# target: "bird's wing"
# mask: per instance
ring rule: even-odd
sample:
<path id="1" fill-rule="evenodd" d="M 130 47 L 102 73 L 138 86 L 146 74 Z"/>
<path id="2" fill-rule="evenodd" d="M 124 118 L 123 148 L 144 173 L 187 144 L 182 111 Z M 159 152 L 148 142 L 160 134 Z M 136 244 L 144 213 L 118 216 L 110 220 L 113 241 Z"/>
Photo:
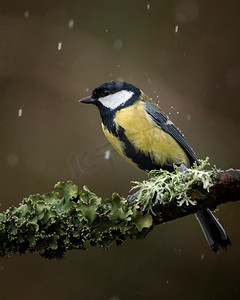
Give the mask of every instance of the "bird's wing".
<path id="1" fill-rule="evenodd" d="M 146 110 L 150 118 L 163 130 L 172 136 L 181 146 L 186 152 L 192 164 L 195 161 L 199 162 L 198 161 L 196 154 L 188 143 L 185 138 L 181 132 L 170 120 L 161 110 L 158 106 L 158 105 L 153 102 L 145 102 Z"/>

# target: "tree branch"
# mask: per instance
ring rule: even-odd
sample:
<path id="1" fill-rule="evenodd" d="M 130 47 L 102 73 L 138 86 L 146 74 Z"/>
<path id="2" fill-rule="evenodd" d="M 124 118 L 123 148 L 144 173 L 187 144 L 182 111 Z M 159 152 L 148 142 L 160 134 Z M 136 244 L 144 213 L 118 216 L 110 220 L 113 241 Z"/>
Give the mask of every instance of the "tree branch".
<path id="1" fill-rule="evenodd" d="M 170 173 L 166 171 L 159 171 L 147 181 L 137 184 L 135 188 L 140 189 L 137 195 L 132 202 L 114 193 L 111 198 L 103 201 L 86 187 L 79 191 L 77 186 L 71 182 L 55 184 L 55 188 L 60 191 L 42 195 L 38 194 L 24 198 L 18 207 L 11 207 L 4 212 L 0 214 L 0 256 L 9 257 L 11 253 L 37 252 L 45 258 L 61 258 L 67 250 L 76 249 L 86 249 L 86 242 L 93 246 L 97 245 L 106 248 L 113 244 L 119 244 L 128 238 L 143 238 L 151 231 L 154 225 L 176 219 L 206 208 L 215 209 L 219 204 L 240 200 L 240 170 L 215 171 L 204 171 L 196 166 L 183 174 L 176 168 L 175 173 Z"/>
<path id="2" fill-rule="evenodd" d="M 175 219 L 183 217 L 187 215 L 196 213 L 199 210 L 206 209 L 208 208 L 212 210 L 216 209 L 217 206 L 228 202 L 234 202 L 240 200 L 240 170 L 229 169 L 224 171 L 222 170 L 217 172 L 213 177 L 213 185 L 208 192 L 200 186 L 195 186 L 191 188 L 188 192 L 192 200 L 198 201 L 196 205 L 180 207 L 173 203 L 167 206 L 161 205 L 157 205 L 155 209 L 156 214 L 161 213 L 162 220 L 158 221 L 157 218 L 154 218 L 155 223 L 158 224 L 163 222 L 167 222 Z"/>

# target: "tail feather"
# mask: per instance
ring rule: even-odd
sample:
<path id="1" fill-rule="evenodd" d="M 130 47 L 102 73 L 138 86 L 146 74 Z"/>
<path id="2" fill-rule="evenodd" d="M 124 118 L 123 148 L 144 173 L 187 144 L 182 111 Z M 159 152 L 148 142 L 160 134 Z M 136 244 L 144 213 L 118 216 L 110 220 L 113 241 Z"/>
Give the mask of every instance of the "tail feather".
<path id="1" fill-rule="evenodd" d="M 224 229 L 216 218 L 210 210 L 200 210 L 195 214 L 199 222 L 204 234 L 207 241 L 209 245 L 214 252 L 219 252 L 220 248 L 227 249 L 227 247 L 231 245 L 231 241 Z"/>

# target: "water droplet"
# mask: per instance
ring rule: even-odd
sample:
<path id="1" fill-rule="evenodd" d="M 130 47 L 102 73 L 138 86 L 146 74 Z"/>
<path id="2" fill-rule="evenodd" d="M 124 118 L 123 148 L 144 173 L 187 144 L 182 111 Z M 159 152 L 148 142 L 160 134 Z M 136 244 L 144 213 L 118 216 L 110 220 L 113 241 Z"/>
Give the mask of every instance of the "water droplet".
<path id="1" fill-rule="evenodd" d="M 7 164 L 12 167 L 16 165 L 18 163 L 18 159 L 17 155 L 13 153 L 9 153 L 7 156 Z"/>
<path id="2" fill-rule="evenodd" d="M 147 4 L 147 10 L 150 10 L 150 4 Z"/>
<path id="3" fill-rule="evenodd" d="M 23 111 L 23 107 L 21 107 L 20 109 L 19 107 L 18 113 L 18 117 L 22 117 Z"/>
<path id="4" fill-rule="evenodd" d="M 110 157 L 111 151 L 110 150 L 106 150 L 105 153 L 104 157 L 107 161 Z"/>
<path id="5" fill-rule="evenodd" d="M 175 27 L 175 33 L 178 33 L 179 26 L 177 24 Z"/>
<path id="6" fill-rule="evenodd" d="M 71 28 L 75 27 L 74 26 L 74 22 L 75 23 L 74 19 L 70 19 L 68 23 L 68 27 Z"/>
<path id="7" fill-rule="evenodd" d="M 27 18 L 29 17 L 29 11 L 25 11 L 24 13 L 24 17 Z"/>
<path id="8" fill-rule="evenodd" d="M 118 39 L 116 40 L 115 40 L 113 45 L 116 50 L 120 50 L 121 49 L 123 45 L 123 41 L 119 39 Z"/>
<path id="9" fill-rule="evenodd" d="M 60 51 L 62 48 L 62 42 L 60 40 L 58 43 L 58 50 Z"/>

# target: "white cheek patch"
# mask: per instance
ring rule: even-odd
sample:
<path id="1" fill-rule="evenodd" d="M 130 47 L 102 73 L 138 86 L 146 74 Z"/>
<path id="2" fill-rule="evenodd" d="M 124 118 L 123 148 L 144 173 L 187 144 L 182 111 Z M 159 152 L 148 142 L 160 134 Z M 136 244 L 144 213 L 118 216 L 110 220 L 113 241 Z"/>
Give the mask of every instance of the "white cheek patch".
<path id="1" fill-rule="evenodd" d="M 103 106 L 104 106 L 113 110 L 127 102 L 133 95 L 134 93 L 130 91 L 124 90 L 123 90 L 116 93 L 103 97 L 102 97 L 97 100 L 103 104 Z"/>

